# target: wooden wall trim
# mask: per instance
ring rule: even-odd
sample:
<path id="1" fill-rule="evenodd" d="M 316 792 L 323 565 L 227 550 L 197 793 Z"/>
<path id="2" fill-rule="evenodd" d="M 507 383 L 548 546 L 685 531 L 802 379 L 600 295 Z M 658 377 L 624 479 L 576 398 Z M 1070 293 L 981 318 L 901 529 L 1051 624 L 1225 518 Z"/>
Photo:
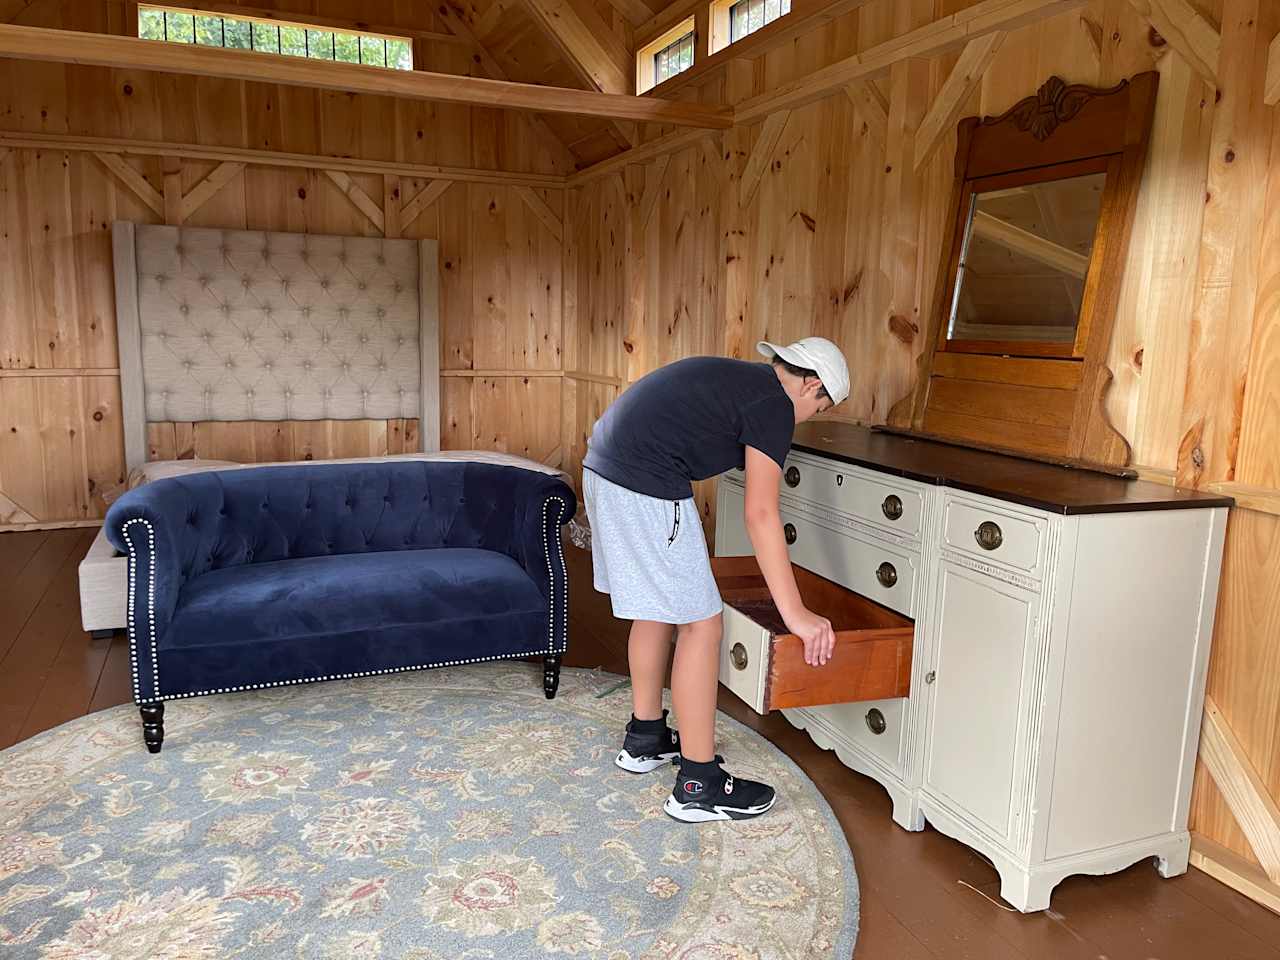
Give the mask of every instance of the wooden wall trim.
<path id="1" fill-rule="evenodd" d="M 82 377 L 86 376 L 107 377 L 119 377 L 119 368 L 94 368 L 0 368 L 0 378 L 9 377 L 63 377 L 67 376 Z"/>
<path id="2" fill-rule="evenodd" d="M 1191 837 L 1190 863 L 1220 882 L 1277 913 L 1280 913 L 1280 884 L 1273 883 L 1259 867 L 1223 845 L 1193 830 Z"/>
<path id="3" fill-rule="evenodd" d="M 112 259 L 116 304 L 116 327 L 121 377 L 121 418 L 126 469 L 132 469 L 146 462 L 148 450 L 142 358 L 141 327 L 138 300 L 136 258 L 136 230 L 133 222 L 118 220 L 112 224 Z"/>
<path id="4" fill-rule="evenodd" d="M 162 43 L 134 38 L 9 24 L 0 26 L 0 56 L 23 60 L 69 63 L 301 86 L 309 88 L 506 109 L 560 113 L 718 129 L 732 125 L 731 110 L 714 105 L 563 88 L 422 71 L 404 71 L 271 55 L 231 49 Z"/>
<path id="5" fill-rule="evenodd" d="M 440 376 L 441 342 L 439 243 L 436 239 L 419 240 L 419 288 L 420 400 L 419 433 L 422 451 L 428 452 L 441 450 L 441 385 Z"/>
<path id="6" fill-rule="evenodd" d="M 505 378 L 510 377 L 533 378 L 558 378 L 562 376 L 562 371 L 554 369 L 468 369 L 446 369 L 440 371 L 440 376 L 446 378 Z"/>
<path id="7" fill-rule="evenodd" d="M 564 188 L 567 178 L 558 175 L 427 164 L 418 164 L 305 154 L 286 153 L 246 148 L 212 146 L 139 140 L 0 130 L 0 146 L 33 149 L 59 149 L 97 154 L 104 164 L 109 164 L 105 157 L 134 156 L 168 156 L 197 160 L 243 162 L 247 165 L 341 171 L 350 173 L 395 174 L 421 179 L 446 179 L 454 181 L 527 186 L 549 189 Z"/>
<path id="8" fill-rule="evenodd" d="M 1253 850 L 1269 880 L 1280 885 L 1280 809 L 1252 765 L 1244 748 L 1234 734 L 1212 698 L 1206 697 L 1199 756 L 1209 772 Z"/>
<path id="9" fill-rule="evenodd" d="M 918 171 L 931 157 L 948 133 L 953 131 L 973 91 L 979 84 L 987 68 L 995 56 L 1007 35 L 1006 31 L 996 31 L 968 42 L 917 131 L 913 169 Z"/>

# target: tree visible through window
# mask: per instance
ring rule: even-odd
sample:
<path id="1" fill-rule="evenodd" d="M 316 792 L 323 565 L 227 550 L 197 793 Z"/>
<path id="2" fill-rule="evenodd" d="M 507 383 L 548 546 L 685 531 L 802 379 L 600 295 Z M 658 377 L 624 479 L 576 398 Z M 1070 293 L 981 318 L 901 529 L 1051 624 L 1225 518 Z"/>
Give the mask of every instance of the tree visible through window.
<path id="1" fill-rule="evenodd" d="M 791 0 L 740 0 L 732 4 L 729 11 L 730 29 L 730 43 L 735 42 L 791 11 Z"/>
<path id="2" fill-rule="evenodd" d="M 412 45 L 407 38 L 322 29 L 292 23 L 179 10 L 139 4 L 138 36 L 144 39 L 236 49 L 405 70 L 413 70 Z"/>
<path id="3" fill-rule="evenodd" d="M 692 66 L 694 51 L 694 35 L 691 31 L 654 53 L 654 83 L 660 83 Z"/>

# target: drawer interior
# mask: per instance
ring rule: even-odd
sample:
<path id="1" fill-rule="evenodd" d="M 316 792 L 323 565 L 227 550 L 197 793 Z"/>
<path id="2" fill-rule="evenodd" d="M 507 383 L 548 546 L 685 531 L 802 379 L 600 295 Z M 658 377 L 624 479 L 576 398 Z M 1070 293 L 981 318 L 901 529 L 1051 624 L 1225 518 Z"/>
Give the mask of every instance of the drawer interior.
<path id="1" fill-rule="evenodd" d="M 909 693 L 914 627 L 913 620 L 794 564 L 793 569 L 801 595 L 808 609 L 832 621 L 836 642 L 830 662 L 816 668 L 804 663 L 803 640 L 789 632 L 775 605 L 754 556 L 712 558 L 712 568 L 724 602 L 771 634 L 771 651 L 764 700 L 765 709 L 772 709 L 904 697 Z"/>

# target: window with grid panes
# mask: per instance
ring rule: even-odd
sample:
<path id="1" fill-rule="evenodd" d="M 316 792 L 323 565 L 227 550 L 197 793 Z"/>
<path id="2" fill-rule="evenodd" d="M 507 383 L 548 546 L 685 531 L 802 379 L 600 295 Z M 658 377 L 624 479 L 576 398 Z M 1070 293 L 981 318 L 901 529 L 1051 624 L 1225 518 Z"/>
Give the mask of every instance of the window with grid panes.
<path id="1" fill-rule="evenodd" d="M 694 35 L 691 31 L 654 53 L 654 84 L 660 83 L 689 68 L 693 64 L 694 46 Z"/>
<path id="2" fill-rule="evenodd" d="M 407 70 L 413 70 L 412 44 L 408 38 L 317 28 L 303 24 L 217 14 L 140 4 L 138 10 L 138 37 L 150 40 L 247 50 L 258 52 Z"/>
<path id="3" fill-rule="evenodd" d="M 735 42 L 791 11 L 791 0 L 739 0 L 729 8 L 730 43 Z"/>

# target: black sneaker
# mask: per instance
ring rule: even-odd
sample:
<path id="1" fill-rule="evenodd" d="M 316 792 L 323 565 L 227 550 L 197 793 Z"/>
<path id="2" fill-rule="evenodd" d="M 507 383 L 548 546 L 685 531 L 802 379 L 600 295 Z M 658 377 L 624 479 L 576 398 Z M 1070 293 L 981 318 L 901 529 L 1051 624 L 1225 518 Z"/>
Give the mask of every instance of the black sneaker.
<path id="1" fill-rule="evenodd" d="M 632 773 L 648 773 L 676 760 L 680 754 L 679 734 L 666 726 L 667 710 L 663 710 L 661 720 L 639 721 L 634 716 L 627 725 L 623 748 L 614 760 L 618 767 Z"/>
<path id="2" fill-rule="evenodd" d="M 771 809 L 776 800 L 775 789 L 762 783 L 733 777 L 722 770 L 723 758 L 717 755 L 714 763 L 701 764 L 683 761 L 671 795 L 664 802 L 664 811 L 674 819 L 689 823 L 747 819 L 761 815 Z"/>

